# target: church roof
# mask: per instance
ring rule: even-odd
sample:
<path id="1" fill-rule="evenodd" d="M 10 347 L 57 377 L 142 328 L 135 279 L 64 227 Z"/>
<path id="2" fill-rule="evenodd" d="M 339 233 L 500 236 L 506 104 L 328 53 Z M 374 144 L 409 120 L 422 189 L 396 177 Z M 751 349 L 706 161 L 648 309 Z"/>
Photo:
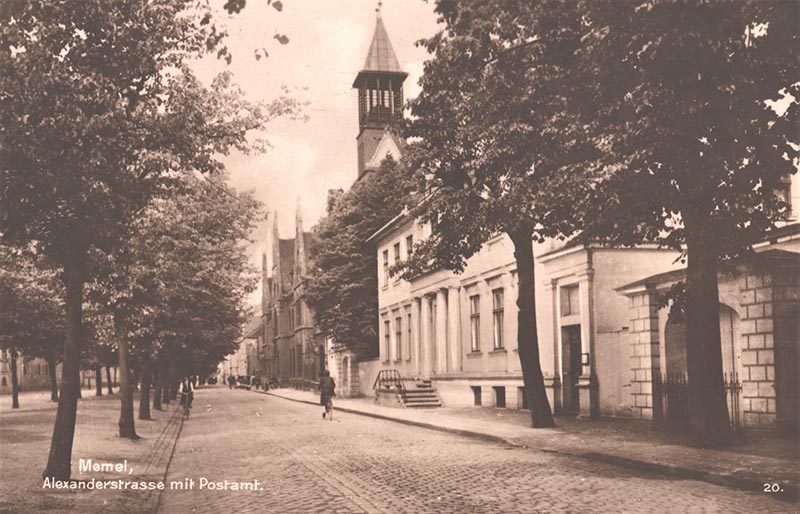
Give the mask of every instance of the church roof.
<path id="1" fill-rule="evenodd" d="M 396 72 L 403 72 L 400 68 L 398 60 L 393 49 L 386 30 L 381 18 L 379 17 L 377 21 L 371 44 L 368 52 L 363 71 Z"/>
<path id="2" fill-rule="evenodd" d="M 367 74 L 376 73 L 386 73 L 400 76 L 404 78 L 408 75 L 400 69 L 399 62 L 391 44 L 388 34 L 381 18 L 378 16 L 374 33 L 364 65 L 363 69 L 359 72 L 353 87 L 356 87 L 361 77 Z"/>
<path id="3" fill-rule="evenodd" d="M 292 276 L 294 268 L 294 251 L 295 241 L 293 237 L 292 239 L 279 239 L 279 245 L 280 257 L 281 261 L 280 265 L 281 275 L 281 294 L 282 294 L 292 289 Z"/>

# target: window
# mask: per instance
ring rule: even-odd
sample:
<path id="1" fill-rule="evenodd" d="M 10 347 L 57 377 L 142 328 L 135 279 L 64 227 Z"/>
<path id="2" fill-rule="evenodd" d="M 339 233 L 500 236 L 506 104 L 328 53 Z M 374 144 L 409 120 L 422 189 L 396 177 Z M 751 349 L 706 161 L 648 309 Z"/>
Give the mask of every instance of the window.
<path id="1" fill-rule="evenodd" d="M 579 286 L 577 285 L 572 286 L 562 287 L 560 290 L 560 297 L 561 317 L 578 314 L 580 313 L 579 297 Z"/>
<path id="2" fill-rule="evenodd" d="M 500 349 L 504 348 L 503 335 L 504 313 L 504 298 L 503 289 L 496 289 L 492 292 L 493 304 L 493 341 L 494 349 Z"/>
<path id="3" fill-rule="evenodd" d="M 296 311 L 295 318 L 295 320 L 298 326 L 302 326 L 303 324 L 302 308 L 302 304 L 299 300 L 295 307 Z"/>
<path id="4" fill-rule="evenodd" d="M 390 323 L 387 319 L 384 323 L 384 340 L 385 356 L 384 360 L 387 361 L 390 359 Z"/>
<path id="5" fill-rule="evenodd" d="M 480 351 L 480 295 L 470 296 L 470 329 L 471 351 L 476 352 Z"/>
<path id="6" fill-rule="evenodd" d="M 413 239 L 413 235 L 410 235 L 406 237 L 406 254 L 407 258 L 410 258 L 413 252 L 413 246 L 414 242 Z"/>
<path id="7" fill-rule="evenodd" d="M 401 349 L 402 327 L 402 317 L 395 317 L 395 360 L 400 360 L 401 356 Z"/>
<path id="8" fill-rule="evenodd" d="M 500 408 L 506 408 L 506 394 L 505 387 L 493 387 L 495 396 L 495 407 Z"/>
<path id="9" fill-rule="evenodd" d="M 383 267 L 384 285 L 388 285 L 389 281 L 389 254 L 388 250 L 383 250 Z"/>
<path id="10" fill-rule="evenodd" d="M 408 350 L 407 355 L 410 360 L 411 351 L 410 351 L 412 343 L 412 315 L 410 312 L 407 316 L 407 346 Z"/>
<path id="11" fill-rule="evenodd" d="M 435 298 L 429 298 L 429 302 L 431 315 L 429 320 L 430 338 L 432 346 L 435 347 L 437 340 L 437 306 Z"/>
<path id="12" fill-rule="evenodd" d="M 792 203 L 791 184 L 791 177 L 785 176 L 780 181 L 775 193 L 780 200 L 786 204 L 785 218 L 790 219 L 795 217 L 795 207 Z"/>
<path id="13" fill-rule="evenodd" d="M 393 248 L 394 254 L 394 263 L 396 264 L 401 261 L 400 247 L 400 243 L 398 242 L 396 243 L 395 243 Z M 395 281 L 398 281 L 400 278 L 400 274 L 395 275 Z"/>
<path id="14" fill-rule="evenodd" d="M 518 404 L 518 409 L 523 409 L 528 410 L 528 405 L 526 392 L 524 387 L 518 387 L 517 389 L 518 401 L 517 406 Z"/>
<path id="15" fill-rule="evenodd" d="M 473 393 L 474 402 L 474 406 L 481 406 L 482 404 L 481 393 L 481 387 L 479 386 L 471 386 L 471 389 Z"/>

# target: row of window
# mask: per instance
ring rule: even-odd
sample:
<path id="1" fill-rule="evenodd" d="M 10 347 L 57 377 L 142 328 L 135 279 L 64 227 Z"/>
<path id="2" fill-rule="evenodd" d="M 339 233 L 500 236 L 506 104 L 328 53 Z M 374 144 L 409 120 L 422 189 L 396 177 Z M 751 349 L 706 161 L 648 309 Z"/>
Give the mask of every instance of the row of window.
<path id="1" fill-rule="evenodd" d="M 492 320 L 493 328 L 492 337 L 494 350 L 499 350 L 504 348 L 504 336 L 503 332 L 504 320 L 504 292 L 501 287 L 492 291 Z M 480 295 L 474 295 L 469 298 L 470 310 L 470 330 L 471 352 L 478 352 L 481 350 L 480 329 L 480 323 L 481 319 L 480 310 Z"/>
<path id="2" fill-rule="evenodd" d="M 493 404 L 492 406 L 499 408 L 506 408 L 506 386 L 492 386 L 491 388 Z M 524 387 L 517 387 L 517 409 L 528 409 L 528 405 L 527 398 Z M 478 406 L 482 406 L 483 404 L 482 386 L 469 386 L 473 394 L 473 405 Z"/>
<path id="3" fill-rule="evenodd" d="M 384 345 L 386 360 L 392 355 L 390 349 L 393 341 L 395 359 L 400 359 L 403 354 L 404 344 L 409 349 L 412 342 L 412 313 L 405 313 L 405 324 L 402 316 L 394 316 L 394 338 L 392 342 L 392 327 L 390 319 L 385 319 L 383 329 Z M 492 345 L 494 350 L 504 350 L 504 292 L 503 288 L 492 289 Z M 481 316 L 480 311 L 480 295 L 469 296 L 470 314 L 470 336 L 471 352 L 481 352 L 480 327 Z M 430 326 L 428 328 L 434 340 L 436 331 L 437 307 L 436 302 L 431 302 Z"/>
<path id="4" fill-rule="evenodd" d="M 389 266 L 390 268 L 389 257 L 389 250 L 385 249 L 382 254 L 383 280 L 382 286 L 388 286 L 390 279 Z M 413 251 L 414 240 L 412 235 L 408 235 L 405 240 L 406 259 L 410 258 Z M 397 264 L 402 260 L 401 255 L 401 244 L 399 241 L 393 244 L 393 255 L 394 259 L 393 264 Z"/>
<path id="5" fill-rule="evenodd" d="M 394 325 L 395 329 L 394 334 L 394 350 L 395 359 L 399 360 L 403 354 L 404 326 L 402 316 L 396 316 L 394 320 Z M 390 320 L 384 320 L 384 347 L 386 351 L 386 359 L 390 359 L 391 331 Z M 406 348 L 410 349 L 412 340 L 412 314 L 407 312 L 405 327 L 405 340 Z"/>

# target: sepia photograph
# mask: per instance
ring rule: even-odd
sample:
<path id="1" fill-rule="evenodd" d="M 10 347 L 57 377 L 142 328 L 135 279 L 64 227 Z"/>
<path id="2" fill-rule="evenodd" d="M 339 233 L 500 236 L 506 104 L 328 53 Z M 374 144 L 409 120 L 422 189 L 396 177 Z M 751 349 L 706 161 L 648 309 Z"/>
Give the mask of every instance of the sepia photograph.
<path id="1" fill-rule="evenodd" d="M 580 514 L 800 513 L 800 0 L 0 0 L 0 514 Z"/>

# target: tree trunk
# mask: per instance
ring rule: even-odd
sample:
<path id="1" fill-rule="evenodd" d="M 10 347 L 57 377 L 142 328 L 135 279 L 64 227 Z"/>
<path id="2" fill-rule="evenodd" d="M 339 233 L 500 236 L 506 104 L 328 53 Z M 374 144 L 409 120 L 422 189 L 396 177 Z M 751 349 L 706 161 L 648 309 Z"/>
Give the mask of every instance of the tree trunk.
<path id="1" fill-rule="evenodd" d="M 687 215 L 685 221 L 687 249 L 687 260 L 686 303 L 685 308 L 689 422 L 694 444 L 703 447 L 725 446 L 732 441 L 732 431 L 729 419 L 723 377 L 719 313 L 718 276 L 718 250 L 714 242 L 716 236 L 706 222 L 702 215 L 696 216 Z"/>
<path id="2" fill-rule="evenodd" d="M 153 401 L 152 408 L 155 410 L 162 410 L 161 404 L 162 398 L 162 383 L 163 381 L 160 364 L 160 359 L 155 358 L 151 364 L 153 371 Z"/>
<path id="3" fill-rule="evenodd" d="M 48 354 L 47 361 L 51 392 L 51 401 L 57 402 L 59 398 L 58 386 L 57 379 L 56 369 L 57 365 L 55 356 L 49 355 Z"/>
<path id="4" fill-rule="evenodd" d="M 16 409 L 19 408 L 19 388 L 17 368 L 17 363 L 16 350 L 12 348 L 10 351 L 11 381 L 12 389 L 12 408 Z"/>
<path id="5" fill-rule="evenodd" d="M 71 471 L 71 457 L 76 419 L 78 396 L 81 387 L 80 378 L 81 349 L 82 345 L 82 311 L 83 289 L 85 278 L 84 272 L 86 257 L 86 249 L 72 249 L 64 260 L 63 278 L 65 285 L 66 332 L 61 382 L 61 390 L 48 460 L 43 476 L 58 480 L 69 480 Z"/>
<path id="6" fill-rule="evenodd" d="M 112 395 L 113 393 L 113 386 L 111 377 L 111 373 L 110 366 L 106 365 L 108 366 L 105 366 L 106 372 L 107 394 Z"/>
<path id="7" fill-rule="evenodd" d="M 168 359 L 166 355 L 161 357 L 161 385 L 163 393 L 162 398 L 162 403 L 169 407 L 170 401 L 170 384 Z"/>
<path id="8" fill-rule="evenodd" d="M 540 362 L 536 317 L 534 284 L 535 280 L 532 235 L 531 231 L 524 230 L 510 235 L 514 246 L 514 254 L 517 266 L 518 284 L 518 296 L 517 300 L 518 312 L 518 353 L 522 369 L 524 386 L 530 409 L 532 427 L 537 428 L 551 427 L 555 426 L 551 408 L 546 393 Z"/>
<path id="9" fill-rule="evenodd" d="M 140 377 L 141 383 L 140 394 L 139 411 L 138 418 L 141 420 L 148 420 L 152 419 L 150 413 L 150 394 L 151 378 L 150 361 L 148 352 L 144 352 L 142 356 Z"/>
<path id="10" fill-rule="evenodd" d="M 178 385 L 177 368 L 177 364 L 174 358 L 169 358 L 169 387 L 170 399 L 173 401 L 177 401 Z"/>
<path id="11" fill-rule="evenodd" d="M 95 366 L 96 390 L 96 396 L 103 396 L 102 385 L 102 371 L 100 365 Z"/>
<path id="12" fill-rule="evenodd" d="M 115 334 L 117 341 L 119 364 L 120 394 L 121 406 L 119 424 L 119 437 L 123 438 L 138 439 L 135 428 L 133 401 L 133 390 L 131 380 L 131 374 L 128 368 L 128 345 L 127 334 L 122 325 L 119 319 L 115 316 L 114 324 Z"/>

